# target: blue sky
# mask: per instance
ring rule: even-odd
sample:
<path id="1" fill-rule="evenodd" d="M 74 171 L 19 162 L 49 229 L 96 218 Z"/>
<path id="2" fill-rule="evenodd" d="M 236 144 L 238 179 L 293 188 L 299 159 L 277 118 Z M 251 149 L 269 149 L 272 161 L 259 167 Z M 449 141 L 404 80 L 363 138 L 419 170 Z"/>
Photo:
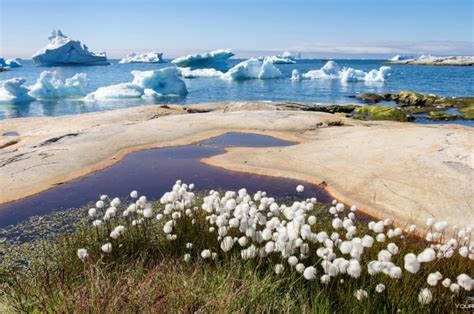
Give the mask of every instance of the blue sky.
<path id="1" fill-rule="evenodd" d="M 59 27 L 65 34 L 86 44 L 93 50 L 106 51 L 109 57 L 116 58 L 130 52 L 163 51 L 166 57 L 173 57 L 185 53 L 221 48 L 231 48 L 243 57 L 287 50 L 301 51 L 305 56 L 318 57 L 384 57 L 400 53 L 473 54 L 473 0 L 467 0 L 304 0 L 176 0 L 170 1 L 132 0 L 0 0 L 0 56 L 29 58 L 35 51 L 46 45 L 48 33 Z"/>

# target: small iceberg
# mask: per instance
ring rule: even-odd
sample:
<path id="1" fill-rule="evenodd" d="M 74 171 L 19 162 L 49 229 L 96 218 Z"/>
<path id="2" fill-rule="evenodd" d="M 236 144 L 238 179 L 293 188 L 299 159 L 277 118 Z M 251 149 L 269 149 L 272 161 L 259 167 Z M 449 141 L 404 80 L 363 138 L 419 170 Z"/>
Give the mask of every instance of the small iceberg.
<path id="1" fill-rule="evenodd" d="M 56 72 L 47 71 L 43 71 L 40 75 L 35 84 L 29 87 L 29 95 L 37 99 L 47 99 L 70 98 L 79 98 L 87 95 L 86 89 L 87 87 L 87 75 L 84 73 L 79 73 L 70 78 L 67 78 L 64 82 L 60 79 L 58 77 Z"/>
<path id="2" fill-rule="evenodd" d="M 328 61 L 321 69 L 308 71 L 308 72 L 303 74 L 300 78 L 309 79 L 338 79 L 342 82 L 356 82 L 360 81 L 369 82 L 381 82 L 385 81 L 386 76 L 388 76 L 391 69 L 390 67 L 384 66 L 380 67 L 378 70 L 374 69 L 368 72 L 351 68 L 345 67 L 340 67 L 336 62 L 332 61 Z"/>
<path id="3" fill-rule="evenodd" d="M 6 62 L 4 58 L 0 58 L 0 67 L 3 68 L 15 68 L 22 67 L 22 65 L 19 58 L 11 59 L 7 59 Z"/>
<path id="4" fill-rule="evenodd" d="M 49 42 L 47 46 L 43 48 L 33 55 L 32 58 L 36 65 L 41 66 L 53 66 L 76 65 L 108 65 L 109 63 L 104 52 L 95 52 L 89 51 L 87 45 L 82 45 L 80 41 L 73 40 L 66 36 L 59 30 L 54 30 L 48 38 Z"/>
<path id="5" fill-rule="evenodd" d="M 269 56 L 262 59 L 265 60 L 274 64 L 294 64 L 297 62 L 294 60 L 289 58 L 285 58 L 280 56 Z M 261 59 L 260 57 L 259 59 Z"/>
<path id="6" fill-rule="evenodd" d="M 182 79 L 179 70 L 174 67 L 166 67 L 168 68 L 150 71 L 133 71 L 131 72 L 134 77 L 133 81 L 128 83 L 123 83 L 99 88 L 94 92 L 87 95 L 85 99 L 91 101 L 96 100 L 114 99 L 135 98 L 159 98 L 165 96 L 182 96 L 187 94 L 187 90 L 185 82 Z"/>
<path id="7" fill-rule="evenodd" d="M 390 61 L 398 61 L 411 60 L 414 58 L 410 56 L 400 55 L 395 55 L 395 56 L 387 60 Z"/>
<path id="8" fill-rule="evenodd" d="M 191 68 L 178 68 L 183 78 L 193 78 L 208 77 L 206 78 L 215 77 L 223 77 L 224 73 L 218 70 L 212 68 L 206 69 L 199 69 L 191 70 Z"/>
<path id="9" fill-rule="evenodd" d="M 235 55 L 231 50 L 227 49 L 222 49 L 200 54 L 193 54 L 177 58 L 171 61 L 172 63 L 179 67 L 185 68 L 189 68 L 192 70 L 197 69 L 208 68 L 212 68 L 223 71 L 227 70 L 228 68 L 227 60 Z"/>
<path id="10" fill-rule="evenodd" d="M 292 53 L 288 51 L 284 51 L 280 56 L 282 58 L 284 58 L 292 60 L 301 59 L 301 54 L 299 53 Z"/>
<path id="11" fill-rule="evenodd" d="M 0 81 L 0 103 L 13 103 L 29 101 L 35 100 L 27 93 L 29 92 L 28 88 L 24 87 L 23 85 L 27 80 L 20 78 L 14 78 L 8 80 Z"/>
<path id="12" fill-rule="evenodd" d="M 281 72 L 273 63 L 266 60 L 261 61 L 261 60 L 254 58 L 247 60 L 242 62 L 238 64 L 225 73 L 224 78 L 235 80 L 258 79 L 272 79 L 281 77 Z"/>
<path id="13" fill-rule="evenodd" d="M 162 52 L 147 52 L 149 53 L 137 54 L 133 53 L 129 54 L 124 58 L 119 61 L 119 63 L 123 64 L 134 63 L 165 63 Z"/>

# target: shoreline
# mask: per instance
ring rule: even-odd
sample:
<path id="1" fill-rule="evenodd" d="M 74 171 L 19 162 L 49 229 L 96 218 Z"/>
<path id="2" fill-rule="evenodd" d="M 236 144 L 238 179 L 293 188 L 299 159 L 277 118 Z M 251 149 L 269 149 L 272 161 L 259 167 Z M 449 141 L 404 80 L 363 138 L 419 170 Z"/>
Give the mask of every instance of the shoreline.
<path id="1" fill-rule="evenodd" d="M 28 118 L 21 121 L 0 121 L 0 131 L 19 131 L 18 142 L 0 150 L 0 164 L 10 179 L 0 184 L 3 191 L 0 203 L 11 202 L 44 191 L 57 185 L 107 167 L 119 161 L 129 153 L 146 149 L 192 144 L 207 138 L 230 132 L 261 134 L 299 143 L 292 148 L 235 148 L 227 149 L 225 154 L 204 159 L 204 163 L 234 171 L 292 178 L 315 184 L 326 182 L 325 190 L 334 197 L 349 204 L 355 204 L 370 216 L 392 218 L 401 225 L 413 222 L 423 223 L 426 215 L 438 217 L 425 208 L 407 208 L 403 212 L 390 210 L 396 195 L 386 195 L 381 186 L 369 187 L 382 195 L 375 206 L 367 195 L 353 194 L 347 183 L 331 177 L 326 170 L 302 174 L 301 169 L 288 167 L 294 155 L 311 152 L 321 136 L 324 141 L 337 138 L 338 134 L 361 133 L 374 128 L 386 133 L 400 129 L 421 132 L 447 134 L 459 130 L 461 141 L 473 135 L 469 127 L 412 125 L 393 122 L 370 122 L 351 120 L 338 115 L 285 109 L 284 105 L 254 102 L 232 102 L 224 103 L 163 107 L 149 106 L 81 115 L 47 118 Z M 454 220 L 460 223 L 473 220 L 472 197 L 464 191 L 452 191 L 465 200 L 465 209 L 460 208 Z M 274 158 L 279 150 L 287 153 L 284 157 Z M 114 137 L 121 132 L 125 135 L 118 142 Z M 303 161 L 302 168 L 313 162 L 309 159 Z M 342 122 L 342 126 L 328 126 L 337 121 Z M 258 155 L 267 158 L 263 165 Z M 79 135 L 66 136 L 76 130 Z M 187 125 L 176 131 L 176 125 Z M 187 113 L 188 108 L 193 112 L 197 111 L 206 113 Z M 472 181 L 465 173 L 463 180 Z M 17 160 L 11 156 L 22 154 Z M 407 220 L 407 212 L 411 212 L 411 218 Z M 59 139 L 49 143 L 55 136 Z M 358 174 L 355 166 L 352 172 Z M 453 146 L 454 153 L 459 147 Z M 341 145 L 349 144 L 341 140 Z M 392 170 L 391 176 L 397 176 Z M 433 143 L 438 142 L 434 136 Z M 123 143 L 128 140 L 134 143 Z M 241 161 L 243 155 L 246 162 Z M 153 136 L 156 131 L 159 136 Z M 29 179 L 26 183 L 25 176 Z"/>

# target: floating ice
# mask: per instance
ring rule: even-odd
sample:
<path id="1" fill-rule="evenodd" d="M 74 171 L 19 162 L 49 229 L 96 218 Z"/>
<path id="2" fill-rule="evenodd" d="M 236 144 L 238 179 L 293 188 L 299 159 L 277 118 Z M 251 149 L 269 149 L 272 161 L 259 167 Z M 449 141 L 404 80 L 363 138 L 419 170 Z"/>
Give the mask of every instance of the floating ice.
<path id="1" fill-rule="evenodd" d="M 11 59 L 7 59 L 6 62 L 4 58 L 0 58 L 0 68 L 4 67 L 7 68 L 13 68 L 22 67 L 22 65 L 19 58 Z"/>
<path id="2" fill-rule="evenodd" d="M 294 64 L 297 62 L 293 60 L 293 59 L 281 57 L 282 56 L 269 56 L 271 57 L 266 57 L 263 59 L 274 64 Z"/>
<path id="3" fill-rule="evenodd" d="M 172 63 L 179 67 L 190 68 L 192 70 L 202 68 L 212 68 L 224 71 L 228 69 L 227 60 L 235 55 L 229 49 L 223 50 L 222 49 L 200 54 L 193 54 L 177 58 L 172 61 Z"/>
<path id="4" fill-rule="evenodd" d="M 86 96 L 87 76 L 85 73 L 79 73 L 70 78 L 67 78 L 64 82 L 60 79 L 58 77 L 56 72 L 47 71 L 43 71 L 40 75 L 35 84 L 29 87 L 30 90 L 29 95 L 37 99 L 73 98 Z"/>
<path id="5" fill-rule="evenodd" d="M 8 80 L 0 81 L 0 102 L 13 103 L 19 102 L 30 101 L 35 100 L 30 96 L 28 94 L 28 89 L 22 85 L 25 83 L 25 79 L 18 78 L 14 78 Z"/>
<path id="6" fill-rule="evenodd" d="M 209 77 L 221 77 L 225 74 L 224 73 L 215 69 L 211 68 L 207 69 L 199 69 L 191 70 L 191 68 L 179 68 L 179 70 L 184 78 L 188 78 Z"/>
<path id="7" fill-rule="evenodd" d="M 390 61 L 400 61 L 413 59 L 414 58 L 410 56 L 400 55 L 395 55 L 395 56 L 387 60 Z"/>
<path id="8" fill-rule="evenodd" d="M 186 86 L 180 75 L 179 71 L 173 67 L 166 67 L 168 68 L 150 71 L 133 71 L 131 72 L 134 77 L 133 81 L 130 83 L 123 83 L 109 86 L 101 87 L 94 92 L 87 95 L 86 100 L 124 99 L 131 98 L 151 98 L 155 99 L 159 97 L 177 95 L 175 96 L 185 95 L 187 92 Z"/>
<path id="9" fill-rule="evenodd" d="M 98 88 L 95 92 L 87 95 L 86 100 L 94 100 L 115 99 L 141 98 L 144 94 L 144 88 L 136 84 L 130 83 L 122 83 L 120 84 L 112 85 Z"/>
<path id="10" fill-rule="evenodd" d="M 279 69 L 272 63 L 267 60 L 262 61 L 255 58 L 253 58 L 242 62 L 238 64 L 229 70 L 224 76 L 226 78 L 235 80 L 256 79 L 270 79 L 277 78 L 281 77 L 281 73 Z"/>
<path id="11" fill-rule="evenodd" d="M 297 59 L 301 59 L 301 54 L 299 53 L 291 53 L 290 51 L 287 51 L 283 52 L 280 56 L 280 57 L 294 60 Z"/>
<path id="12" fill-rule="evenodd" d="M 91 52 L 86 45 L 82 45 L 80 41 L 73 40 L 66 36 L 59 30 L 54 30 L 48 38 L 49 42 L 47 46 L 43 48 L 33 55 L 33 61 L 39 66 L 50 66 L 73 65 L 105 65 L 109 64 L 106 57 L 105 53 L 101 52 Z"/>
<path id="13" fill-rule="evenodd" d="M 186 84 L 182 79 L 180 73 L 178 69 L 174 67 L 168 67 L 162 69 L 150 71 L 133 71 L 131 72 L 134 77 L 132 84 L 133 83 L 152 90 L 158 93 L 165 95 L 183 95 L 187 94 Z"/>
<path id="14" fill-rule="evenodd" d="M 119 61 L 119 63 L 123 64 L 130 63 L 163 63 L 165 62 L 162 57 L 163 57 L 163 53 L 161 52 L 150 52 L 148 53 L 138 54 L 132 53 L 128 55 L 124 58 Z"/>
<path id="15" fill-rule="evenodd" d="M 328 61 L 321 69 L 317 70 L 312 70 L 302 75 L 302 78 L 311 79 L 338 79 L 342 82 L 356 82 L 360 81 L 371 82 L 381 82 L 385 81 L 386 76 L 388 76 L 391 69 L 390 67 L 384 66 L 380 67 L 379 70 L 374 69 L 368 72 L 351 68 L 341 67 L 334 61 Z"/>

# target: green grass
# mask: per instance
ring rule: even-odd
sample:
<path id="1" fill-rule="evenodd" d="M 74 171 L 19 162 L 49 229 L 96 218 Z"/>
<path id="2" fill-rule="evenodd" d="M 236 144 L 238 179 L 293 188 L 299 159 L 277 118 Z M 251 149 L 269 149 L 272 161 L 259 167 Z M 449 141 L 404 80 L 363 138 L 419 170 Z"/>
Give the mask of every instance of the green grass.
<path id="1" fill-rule="evenodd" d="M 174 241 L 167 240 L 163 234 L 163 222 L 152 218 L 137 226 L 131 226 L 129 220 L 117 218 L 99 228 L 78 222 L 77 230 L 47 240 L 37 239 L 24 244 L 16 243 L 15 247 L 30 245 L 23 258 L 28 262 L 17 264 L 11 259 L 0 267 L 0 310 L 20 312 L 89 312 L 99 313 L 132 312 L 185 312 L 253 312 L 356 313 L 395 313 L 399 310 L 403 313 L 419 312 L 424 313 L 457 312 L 456 303 L 463 302 L 467 295 L 466 290 L 456 295 L 440 285 L 431 289 L 434 297 L 432 303 L 425 305 L 419 304 L 417 298 L 420 289 L 427 287 L 426 276 L 430 273 L 439 270 L 444 276 L 453 279 L 460 273 L 472 274 L 474 263 L 457 255 L 449 259 L 442 259 L 422 265 L 421 271 L 415 275 L 404 271 L 402 278 L 395 280 L 383 274 L 371 276 L 367 273 L 366 263 L 376 258 L 378 251 L 386 247 L 387 243 L 394 242 L 400 247 L 400 253 L 393 256 L 392 262 L 403 268 L 403 256 L 409 252 L 419 253 L 428 245 L 425 241 L 409 237 L 391 239 L 384 243 L 375 242 L 372 248 L 364 252 L 361 261 L 363 268 L 362 275 L 357 279 L 344 274 L 339 275 L 328 284 L 322 284 L 319 280 L 307 281 L 286 263 L 284 272 L 278 276 L 273 272 L 274 265 L 281 262 L 280 253 L 271 253 L 268 257 L 242 261 L 237 243 L 231 251 L 225 253 L 220 249 L 216 231 L 211 232 L 203 210 L 194 211 L 194 225 L 191 217 L 184 216 L 179 219 L 174 232 L 179 237 Z M 318 205 L 312 213 L 318 217 L 318 223 L 312 227 L 314 232 L 324 230 L 331 234 L 331 219 L 326 206 Z M 321 243 L 311 243 L 308 258 L 304 260 L 305 266 L 314 265 L 318 270 L 317 279 L 324 273 L 320 265 L 321 259 L 314 253 Z M 119 224 L 126 224 L 126 232 L 116 240 L 111 240 L 108 236 L 113 227 Z M 199 254 L 204 248 L 219 253 L 215 259 L 202 259 Z M 368 299 L 359 302 L 354 296 L 356 289 L 365 289 L 369 295 Z M 87 248 L 90 256 L 82 262 L 76 254 L 78 248 Z M 372 234 L 363 222 L 357 222 L 358 235 Z M 99 247 L 110 240 L 114 248 L 110 254 L 104 254 Z M 386 284 L 386 290 L 380 294 L 373 291 L 378 283 Z M 182 256 L 187 252 L 191 254 L 192 260 L 186 263 Z M 155 212 L 162 210 L 162 205 L 153 202 Z M 192 242 L 194 246 L 191 250 L 185 248 L 187 242 Z M 238 235 L 235 229 L 230 235 Z"/>

